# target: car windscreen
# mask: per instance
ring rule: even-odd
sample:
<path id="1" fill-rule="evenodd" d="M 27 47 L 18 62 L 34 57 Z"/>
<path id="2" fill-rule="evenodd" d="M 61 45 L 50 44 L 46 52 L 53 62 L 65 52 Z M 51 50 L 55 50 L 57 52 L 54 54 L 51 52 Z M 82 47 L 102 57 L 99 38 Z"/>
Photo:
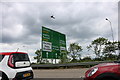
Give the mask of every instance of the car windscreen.
<path id="1" fill-rule="evenodd" d="M 15 63 L 16 62 L 21 61 L 29 61 L 29 58 L 27 54 L 13 54 L 14 58 Z"/>

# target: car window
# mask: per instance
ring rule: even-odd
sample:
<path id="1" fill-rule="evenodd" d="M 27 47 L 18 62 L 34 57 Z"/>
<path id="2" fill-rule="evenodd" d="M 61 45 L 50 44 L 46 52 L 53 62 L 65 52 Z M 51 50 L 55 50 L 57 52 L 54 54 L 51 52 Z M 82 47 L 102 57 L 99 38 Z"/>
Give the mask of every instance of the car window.
<path id="1" fill-rule="evenodd" d="M 120 61 L 114 61 L 114 63 L 120 63 Z"/>
<path id="2" fill-rule="evenodd" d="M 29 61 L 29 58 L 27 54 L 13 54 L 14 55 L 14 59 L 15 63 L 17 61 Z"/>
<path id="3" fill-rule="evenodd" d="M 1 62 L 5 55 L 0 55 L 0 62 Z"/>

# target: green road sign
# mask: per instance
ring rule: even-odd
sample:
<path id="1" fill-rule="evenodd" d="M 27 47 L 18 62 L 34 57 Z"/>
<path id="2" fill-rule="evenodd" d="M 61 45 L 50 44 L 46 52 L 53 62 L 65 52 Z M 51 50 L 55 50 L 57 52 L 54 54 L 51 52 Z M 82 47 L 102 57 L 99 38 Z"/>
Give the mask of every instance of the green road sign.
<path id="1" fill-rule="evenodd" d="M 65 53 L 66 53 L 66 38 L 65 34 L 63 34 L 59 32 L 53 30 L 45 27 L 42 27 L 42 58 L 57 59 L 61 59 L 59 58 L 63 55 L 60 54 Z"/>

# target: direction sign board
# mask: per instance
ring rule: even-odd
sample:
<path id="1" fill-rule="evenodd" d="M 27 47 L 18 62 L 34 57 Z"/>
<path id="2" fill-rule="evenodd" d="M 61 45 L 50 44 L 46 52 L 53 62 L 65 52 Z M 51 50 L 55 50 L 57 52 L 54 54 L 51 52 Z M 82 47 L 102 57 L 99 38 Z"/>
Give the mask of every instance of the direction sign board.
<path id="1" fill-rule="evenodd" d="M 42 58 L 57 59 L 59 59 L 61 56 L 61 54 L 66 52 L 66 38 L 65 34 L 63 34 L 59 32 L 53 30 L 45 27 L 42 27 Z"/>

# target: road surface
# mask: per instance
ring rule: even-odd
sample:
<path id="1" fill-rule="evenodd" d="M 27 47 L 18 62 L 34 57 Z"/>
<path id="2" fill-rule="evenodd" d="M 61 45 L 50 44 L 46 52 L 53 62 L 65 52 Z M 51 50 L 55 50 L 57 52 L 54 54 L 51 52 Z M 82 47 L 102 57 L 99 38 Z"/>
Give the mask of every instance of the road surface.
<path id="1" fill-rule="evenodd" d="M 85 73 L 88 69 L 89 68 L 82 68 L 78 69 L 37 69 L 33 70 L 34 74 L 34 78 L 79 78 L 84 77 Z"/>

